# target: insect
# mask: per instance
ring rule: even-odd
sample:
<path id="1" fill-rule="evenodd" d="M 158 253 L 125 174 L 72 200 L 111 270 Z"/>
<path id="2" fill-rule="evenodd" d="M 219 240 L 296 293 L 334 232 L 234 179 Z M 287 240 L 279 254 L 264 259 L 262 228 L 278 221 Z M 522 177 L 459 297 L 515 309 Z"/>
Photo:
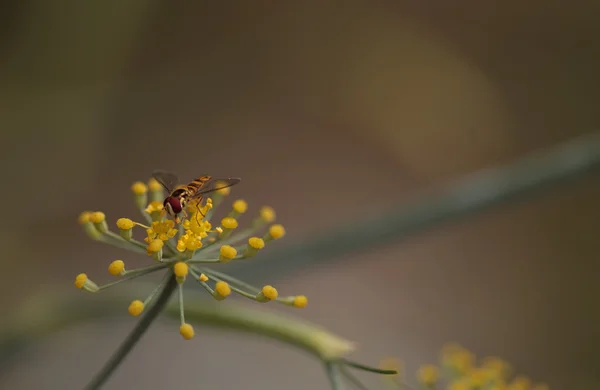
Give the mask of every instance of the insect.
<path id="1" fill-rule="evenodd" d="M 179 184 L 178 178 L 175 174 L 161 170 L 155 170 L 152 175 L 165 189 L 169 194 L 164 200 L 163 205 L 168 214 L 174 219 L 176 223 L 180 222 L 178 215 L 183 212 L 185 216 L 185 205 L 191 200 L 198 200 L 198 211 L 204 196 L 209 193 L 238 184 L 242 180 L 239 178 L 216 178 L 206 175 L 198 177 L 186 185 Z"/>

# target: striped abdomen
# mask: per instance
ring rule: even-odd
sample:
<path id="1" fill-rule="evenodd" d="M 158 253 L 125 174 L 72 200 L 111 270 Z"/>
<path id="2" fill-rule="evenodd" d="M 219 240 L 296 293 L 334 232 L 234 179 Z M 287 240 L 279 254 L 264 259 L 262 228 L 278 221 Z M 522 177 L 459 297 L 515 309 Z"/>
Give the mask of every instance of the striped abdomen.
<path id="1" fill-rule="evenodd" d="M 198 192 L 211 178 L 211 176 L 208 176 L 204 175 L 206 176 L 201 176 L 195 179 L 186 186 L 186 192 L 188 192 L 188 196 L 192 196 Z"/>

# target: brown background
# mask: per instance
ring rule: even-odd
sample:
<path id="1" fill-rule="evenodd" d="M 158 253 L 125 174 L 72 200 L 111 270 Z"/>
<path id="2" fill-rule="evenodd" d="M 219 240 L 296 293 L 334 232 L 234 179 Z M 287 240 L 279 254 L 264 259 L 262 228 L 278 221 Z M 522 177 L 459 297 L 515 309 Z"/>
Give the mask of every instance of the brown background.
<path id="1" fill-rule="evenodd" d="M 203 172 L 244 177 L 244 183 L 234 191 L 253 205 L 272 204 L 288 230 L 288 241 L 329 227 L 398 204 L 470 171 L 508 161 L 538 148 L 599 128 L 599 2 L 508 1 L 485 5 L 475 1 L 440 2 L 231 2 L 227 5 L 157 1 L 111 2 L 51 2 L 31 0 L 6 6 L 1 32 L 2 174 L 5 179 L 4 220 L 0 237 L 4 249 L 1 301 L 15 309 L 26 296 L 72 282 L 73 275 L 84 270 L 101 281 L 107 263 L 124 253 L 87 241 L 75 222 L 79 211 L 90 208 L 106 210 L 110 221 L 133 212 L 127 186 L 161 166 L 188 178 Z M 297 314 L 360 343 L 356 358 L 369 363 L 391 354 L 405 358 L 410 368 L 435 359 L 440 345 L 456 339 L 480 354 L 497 354 L 509 359 L 519 370 L 558 389 L 598 387 L 598 270 L 599 187 L 597 174 L 524 203 L 505 206 L 398 243 L 326 261 L 320 266 L 274 275 L 266 268 L 259 283 L 271 282 L 285 293 L 307 292 L 311 305 Z M 171 324 L 155 325 L 106 388 L 325 388 L 325 377 L 317 363 L 284 346 L 245 336 L 201 329 L 193 343 L 184 343 Z M 96 371 L 134 323 L 129 317 L 116 324 L 89 324 L 65 331 L 33 348 L 0 377 L 0 387 L 15 389 L 78 389 Z"/>

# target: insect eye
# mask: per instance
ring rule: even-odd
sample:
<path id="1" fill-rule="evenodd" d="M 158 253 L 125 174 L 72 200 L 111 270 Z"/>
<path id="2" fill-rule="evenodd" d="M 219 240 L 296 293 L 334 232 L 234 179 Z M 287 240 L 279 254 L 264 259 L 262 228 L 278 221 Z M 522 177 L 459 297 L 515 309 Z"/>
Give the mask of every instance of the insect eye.
<path id="1" fill-rule="evenodd" d="M 168 202 L 172 209 L 175 214 L 177 214 L 181 212 L 182 210 L 182 206 L 179 199 L 176 197 L 168 197 L 166 201 Z"/>

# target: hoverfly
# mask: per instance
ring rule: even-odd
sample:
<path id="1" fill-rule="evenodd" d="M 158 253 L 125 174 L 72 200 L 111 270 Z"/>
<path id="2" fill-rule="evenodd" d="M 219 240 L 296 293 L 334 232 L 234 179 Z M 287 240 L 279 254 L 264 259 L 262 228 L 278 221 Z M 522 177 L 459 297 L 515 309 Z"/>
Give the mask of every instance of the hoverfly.
<path id="1" fill-rule="evenodd" d="M 169 195 L 164 200 L 163 205 L 168 214 L 179 224 L 179 215 L 182 211 L 185 215 L 185 205 L 191 200 L 197 200 L 199 206 L 206 194 L 238 184 L 242 180 L 239 178 L 215 178 L 206 175 L 198 177 L 186 185 L 180 185 L 177 175 L 161 170 L 155 170 L 152 175 L 165 189 Z"/>

